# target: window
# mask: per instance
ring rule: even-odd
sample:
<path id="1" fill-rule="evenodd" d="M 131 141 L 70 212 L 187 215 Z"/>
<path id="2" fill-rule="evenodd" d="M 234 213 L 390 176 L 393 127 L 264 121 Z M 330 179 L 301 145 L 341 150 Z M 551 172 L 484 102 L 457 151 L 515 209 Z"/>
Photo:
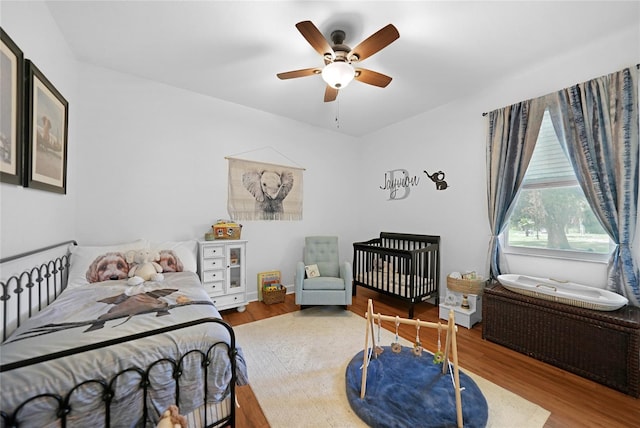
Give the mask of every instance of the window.
<path id="1" fill-rule="evenodd" d="M 610 239 L 591 209 L 578 183 L 572 167 L 555 133 L 549 113 L 546 110 L 542 123 L 535 149 L 508 223 L 502 238 L 506 252 L 533 254 L 557 257 L 591 260 L 606 260 L 612 248 Z"/>

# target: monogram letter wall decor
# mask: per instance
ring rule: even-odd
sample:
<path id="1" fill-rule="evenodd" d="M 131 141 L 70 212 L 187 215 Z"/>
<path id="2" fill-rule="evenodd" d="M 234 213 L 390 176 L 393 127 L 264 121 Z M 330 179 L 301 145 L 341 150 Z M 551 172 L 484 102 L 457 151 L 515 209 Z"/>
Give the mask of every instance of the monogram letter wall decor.
<path id="1" fill-rule="evenodd" d="M 410 193 L 410 187 L 417 186 L 419 183 L 419 177 L 417 176 L 410 177 L 408 171 L 404 169 L 394 169 L 396 170 L 391 170 L 385 173 L 384 185 L 379 187 L 382 190 L 389 190 L 389 200 L 399 200 L 407 198 Z M 404 192 L 400 195 L 397 193 L 400 188 Z M 397 173 L 401 173 L 399 177 Z"/>

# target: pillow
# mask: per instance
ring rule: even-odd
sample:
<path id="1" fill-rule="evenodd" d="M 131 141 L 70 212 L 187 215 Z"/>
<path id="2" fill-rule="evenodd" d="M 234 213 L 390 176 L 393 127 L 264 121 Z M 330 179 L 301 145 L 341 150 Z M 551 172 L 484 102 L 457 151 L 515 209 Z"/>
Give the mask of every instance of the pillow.
<path id="1" fill-rule="evenodd" d="M 305 271 L 307 278 L 312 278 L 321 276 L 320 275 L 317 263 L 316 264 L 309 265 L 305 266 Z"/>
<path id="2" fill-rule="evenodd" d="M 150 243 L 150 249 L 160 252 L 160 261 L 158 262 L 162 267 L 164 272 L 180 272 L 182 271 L 197 272 L 197 261 L 198 241 L 194 239 L 185 241 L 170 241 L 154 243 Z"/>
<path id="3" fill-rule="evenodd" d="M 70 245 L 69 250 L 71 254 L 70 260 L 69 277 L 67 288 L 71 289 L 90 284 L 89 277 L 94 282 L 100 280 L 93 270 L 95 270 L 97 264 L 102 261 L 105 263 L 113 263 L 112 268 L 118 270 L 118 263 L 117 259 L 119 255 L 124 256 L 127 251 L 143 248 L 148 248 L 148 240 L 140 239 L 135 241 L 131 242 L 107 246 L 82 246 Z M 128 272 L 128 265 L 124 268 L 119 270 Z"/>

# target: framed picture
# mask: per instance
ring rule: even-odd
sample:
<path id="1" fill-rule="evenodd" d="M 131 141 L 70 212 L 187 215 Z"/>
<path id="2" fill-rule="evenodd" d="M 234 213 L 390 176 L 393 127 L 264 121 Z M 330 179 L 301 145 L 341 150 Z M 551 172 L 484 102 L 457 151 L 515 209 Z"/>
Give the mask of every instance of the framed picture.
<path id="1" fill-rule="evenodd" d="M 25 186 L 58 193 L 66 194 L 67 150 L 68 118 L 68 103 L 65 99 L 34 64 L 27 59 L 25 63 L 27 112 L 26 123 L 26 175 Z"/>
<path id="2" fill-rule="evenodd" d="M 0 166 L 0 181 L 19 185 L 23 184 L 23 173 L 22 169 L 24 157 L 23 150 L 23 138 L 24 60 L 23 53 L 2 28 L 0 28 L 0 119 Z"/>

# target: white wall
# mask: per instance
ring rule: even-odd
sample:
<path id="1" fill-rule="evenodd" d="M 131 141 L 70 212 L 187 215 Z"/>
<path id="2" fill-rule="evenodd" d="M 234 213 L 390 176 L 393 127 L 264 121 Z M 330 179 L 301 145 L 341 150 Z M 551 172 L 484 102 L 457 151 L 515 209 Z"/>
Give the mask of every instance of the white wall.
<path id="1" fill-rule="evenodd" d="M 473 269 L 487 276 L 487 248 L 490 235 L 487 210 L 485 149 L 486 119 L 482 113 L 527 99 L 536 97 L 637 64 L 640 51 L 640 29 L 636 26 L 619 31 L 605 39 L 542 63 L 493 87 L 481 88 L 475 93 L 437 109 L 411 118 L 366 137 L 363 163 L 367 166 L 364 179 L 365 188 L 362 195 L 362 209 L 379 215 L 365 218 L 363 235 L 374 235 L 381 230 L 437 234 L 442 236 L 442 281 L 449 272 Z M 595 286 L 604 286 L 606 278 L 606 265 L 602 263 L 585 263 L 550 259 L 512 256 L 507 259 L 507 271 L 535 275 L 565 278 Z M 396 168 L 405 168 L 413 175 L 421 175 L 421 181 L 405 200 L 388 201 L 388 193 L 377 187 L 382 184 L 384 172 Z M 425 168 L 429 172 L 443 170 L 450 188 L 439 192 L 422 172 Z M 473 71 L 471 67 L 468 78 L 473 80 Z"/>
<path id="2" fill-rule="evenodd" d="M 68 192 L 64 195 L 2 183 L 0 187 L 0 257 L 5 257 L 43 246 L 60 242 L 75 237 L 77 181 L 75 170 L 78 142 L 76 136 L 78 128 L 76 96 L 77 92 L 76 75 L 77 65 L 49 12 L 48 8 L 42 2 L 6 2 L 1 3 L 0 24 L 22 51 L 26 59 L 31 60 L 65 98 L 69 103 L 70 116 L 69 120 L 67 188 Z"/>
<path id="3" fill-rule="evenodd" d="M 365 218 L 362 230 L 363 238 L 376 236 L 381 231 L 441 235 L 441 284 L 445 284 L 446 274 L 452 271 L 475 270 L 483 275 L 488 236 L 484 155 L 485 149 L 482 108 L 466 101 L 434 110 L 366 137 L 367 149 L 362 160 L 367 166 L 365 184 L 362 194 L 363 209 L 377 215 Z M 389 200 L 389 191 L 380 189 L 386 171 L 401 168 L 409 171 L 410 176 L 418 176 L 418 185 L 411 188 L 407 198 L 399 200 Z M 425 175 L 424 169 L 431 174 L 438 171 L 444 171 L 448 189 L 438 191 L 435 184 Z"/>
<path id="4" fill-rule="evenodd" d="M 300 123 L 194 93 L 89 65 L 81 65 L 78 70 L 81 98 L 78 119 L 82 126 L 79 132 L 78 201 L 76 237 L 83 244 L 113 243 L 142 237 L 158 241 L 202 238 L 218 218 L 227 218 L 227 156 L 242 154 L 236 157 L 304 167 L 304 212 L 302 221 L 243 221 L 242 238 L 248 240 L 248 286 L 253 289 L 258 271 L 282 270 L 284 284 L 292 284 L 295 264 L 302 256 L 303 236 L 313 234 L 338 234 L 341 238 L 341 256 L 351 259 L 351 227 L 356 220 L 349 214 L 357 199 L 357 190 L 350 185 L 354 177 L 353 166 L 358 161 L 356 140 L 333 132 L 320 130 Z"/>
<path id="5" fill-rule="evenodd" d="M 449 271 L 472 269 L 485 273 L 488 232 L 485 169 L 485 120 L 481 113 L 532 97 L 537 96 L 635 64 L 640 53 L 638 28 L 624 29 L 607 39 L 542 63 L 491 88 L 481 88 L 469 96 L 357 140 L 352 138 L 154 82 L 75 62 L 47 10 L 41 3 L 2 3 L 2 26 L 70 101 L 68 194 L 64 196 L 2 184 L 1 252 L 7 255 L 72 237 L 84 244 L 111 243 L 143 237 L 155 240 L 200 238 L 216 219 L 226 217 L 226 156 L 241 153 L 250 158 L 297 165 L 305 168 L 304 221 L 244 222 L 243 238 L 248 239 L 249 280 L 254 282 L 257 271 L 282 269 L 285 284 L 293 281 L 293 266 L 300 256 L 304 235 L 334 233 L 340 236 L 342 258 L 352 257 L 352 242 L 373 238 L 383 231 L 434 234 L 442 236 L 442 281 Z M 523 273 L 570 276 L 575 280 L 596 285 L 603 279 L 604 265 L 510 259 L 509 268 Z M 402 168 L 421 179 L 405 199 L 389 201 L 389 192 L 380 189 L 386 171 Z M 449 189 L 440 192 L 422 171 L 445 171 Z M 474 79 L 472 67 L 467 78 Z"/>

